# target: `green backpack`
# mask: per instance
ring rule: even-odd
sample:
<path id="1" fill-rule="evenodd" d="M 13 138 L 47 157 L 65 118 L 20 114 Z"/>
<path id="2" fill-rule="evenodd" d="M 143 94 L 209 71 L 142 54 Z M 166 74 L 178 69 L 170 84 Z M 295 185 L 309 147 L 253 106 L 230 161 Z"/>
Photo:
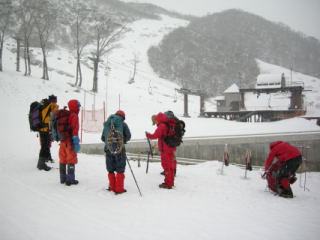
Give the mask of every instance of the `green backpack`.
<path id="1" fill-rule="evenodd" d="M 102 135 L 105 141 L 105 152 L 109 151 L 111 154 L 116 155 L 121 153 L 124 146 L 123 125 L 123 121 L 121 117 L 121 116 L 114 114 L 110 116 L 104 124 L 103 134 Z"/>

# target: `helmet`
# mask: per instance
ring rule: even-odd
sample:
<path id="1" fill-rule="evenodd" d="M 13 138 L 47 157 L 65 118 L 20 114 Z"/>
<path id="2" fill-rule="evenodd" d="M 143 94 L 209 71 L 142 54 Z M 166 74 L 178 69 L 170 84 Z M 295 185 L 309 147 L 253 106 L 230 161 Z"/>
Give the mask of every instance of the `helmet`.
<path id="1" fill-rule="evenodd" d="M 119 110 L 116 112 L 117 113 L 115 114 L 121 116 L 125 121 L 125 112 L 121 110 Z"/>

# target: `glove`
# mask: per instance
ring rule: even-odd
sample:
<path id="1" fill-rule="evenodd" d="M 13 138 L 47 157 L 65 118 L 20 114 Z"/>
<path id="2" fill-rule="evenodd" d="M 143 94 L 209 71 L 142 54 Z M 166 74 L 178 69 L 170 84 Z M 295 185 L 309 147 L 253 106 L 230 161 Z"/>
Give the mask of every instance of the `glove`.
<path id="1" fill-rule="evenodd" d="M 74 136 L 73 135 L 72 140 L 74 146 L 74 150 L 76 153 L 80 151 L 80 147 L 79 143 L 80 141 L 78 136 Z"/>
<path id="2" fill-rule="evenodd" d="M 263 179 L 266 179 L 267 175 L 267 172 L 263 172 L 265 173 L 261 175 L 262 180 Z"/>
<path id="3" fill-rule="evenodd" d="M 147 138 L 151 138 L 150 137 L 151 134 L 147 132 L 145 132 Z"/>

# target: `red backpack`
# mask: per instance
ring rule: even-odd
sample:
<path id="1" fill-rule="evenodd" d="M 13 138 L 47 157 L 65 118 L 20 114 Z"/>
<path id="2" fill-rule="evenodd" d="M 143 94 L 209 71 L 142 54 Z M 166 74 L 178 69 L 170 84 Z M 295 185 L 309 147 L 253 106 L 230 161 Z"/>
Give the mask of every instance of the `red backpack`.
<path id="1" fill-rule="evenodd" d="M 71 138 L 71 126 L 69 125 L 69 121 L 70 111 L 66 110 L 66 106 L 64 109 L 58 110 L 52 114 L 51 125 L 50 124 L 51 128 L 52 137 L 54 141 L 59 141 L 64 140 L 68 138 Z"/>

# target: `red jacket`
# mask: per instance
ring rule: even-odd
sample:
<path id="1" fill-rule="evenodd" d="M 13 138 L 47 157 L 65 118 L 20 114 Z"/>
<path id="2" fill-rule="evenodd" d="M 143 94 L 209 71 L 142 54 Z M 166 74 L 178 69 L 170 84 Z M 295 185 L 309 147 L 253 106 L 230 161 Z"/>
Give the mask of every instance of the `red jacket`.
<path id="1" fill-rule="evenodd" d="M 265 163 L 265 170 L 268 170 L 274 159 L 276 156 L 279 161 L 277 162 L 279 163 L 275 164 L 281 166 L 282 163 L 287 161 L 291 159 L 296 157 L 301 156 L 301 152 L 295 147 L 291 145 L 288 143 L 282 141 L 278 141 L 270 144 L 270 152 Z"/>
<path id="2" fill-rule="evenodd" d="M 70 100 L 68 103 L 68 105 L 70 113 L 68 121 L 69 126 L 71 126 L 71 138 L 69 138 L 61 141 L 64 142 L 70 142 L 72 137 L 74 136 L 78 136 L 79 128 L 79 121 L 78 114 L 80 110 L 79 108 L 78 101 L 76 100 Z"/>
<path id="3" fill-rule="evenodd" d="M 158 139 L 158 148 L 160 152 L 173 152 L 177 149 L 175 147 L 171 147 L 166 144 L 164 140 L 164 139 L 167 135 L 168 131 L 168 127 L 166 124 L 167 120 L 167 116 L 166 115 L 162 113 L 158 113 L 155 119 L 157 123 L 157 128 L 153 134 L 147 133 L 147 138 L 152 139 Z"/>

